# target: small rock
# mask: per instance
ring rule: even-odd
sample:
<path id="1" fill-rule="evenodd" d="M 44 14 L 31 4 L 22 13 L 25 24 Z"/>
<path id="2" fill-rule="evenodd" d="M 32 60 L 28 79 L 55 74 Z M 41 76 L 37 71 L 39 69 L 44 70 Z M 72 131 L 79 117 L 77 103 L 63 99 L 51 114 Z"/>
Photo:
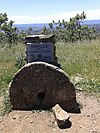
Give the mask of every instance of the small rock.
<path id="1" fill-rule="evenodd" d="M 86 114 L 87 117 L 90 117 L 92 115 L 90 114 Z"/>
<path id="2" fill-rule="evenodd" d="M 0 122 L 2 122 L 2 119 L 0 119 Z"/>
<path id="3" fill-rule="evenodd" d="M 97 133 L 97 130 L 93 129 L 94 130 L 90 130 L 90 133 Z"/>
<path id="4" fill-rule="evenodd" d="M 83 89 L 78 87 L 77 86 L 76 90 L 81 91 L 83 91 Z"/>
<path id="5" fill-rule="evenodd" d="M 93 114 L 92 113 L 90 117 L 92 121 L 95 120 L 95 115 Z"/>
<path id="6" fill-rule="evenodd" d="M 68 122 L 70 117 L 68 113 L 61 108 L 57 103 L 52 109 L 53 111 L 54 116 L 59 127 L 60 126 L 64 126 L 66 122 L 67 123 Z"/>
<path id="7" fill-rule="evenodd" d="M 32 119 L 30 122 L 31 123 L 33 123 Z"/>
<path id="8" fill-rule="evenodd" d="M 56 131 L 55 127 L 54 129 L 53 127 L 53 131 Z"/>
<path id="9" fill-rule="evenodd" d="M 28 115 L 26 115 L 25 118 L 28 118 Z"/>
<path id="10" fill-rule="evenodd" d="M 81 128 L 82 128 L 82 125 L 78 126 Z"/>
<path id="11" fill-rule="evenodd" d="M 96 124 L 96 121 L 94 119 L 93 122 L 94 123 Z"/>
<path id="12" fill-rule="evenodd" d="M 15 115 L 14 117 L 13 115 L 13 119 L 16 119 Z"/>

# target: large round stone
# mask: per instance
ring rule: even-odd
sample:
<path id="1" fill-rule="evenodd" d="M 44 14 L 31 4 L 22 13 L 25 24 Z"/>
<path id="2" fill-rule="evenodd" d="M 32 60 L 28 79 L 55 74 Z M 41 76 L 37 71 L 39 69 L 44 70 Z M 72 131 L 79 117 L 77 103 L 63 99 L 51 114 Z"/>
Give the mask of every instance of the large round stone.
<path id="1" fill-rule="evenodd" d="M 74 85 L 71 83 L 68 77 L 65 72 L 61 69 L 53 65 L 43 62 L 33 62 L 35 63 L 30 63 L 26 65 L 21 69 L 20 69 L 14 77 L 11 83 L 10 84 L 10 98 L 11 104 L 13 109 L 18 109 L 29 110 L 37 108 L 50 108 L 54 106 L 55 104 L 59 104 L 64 110 L 74 112 L 72 111 L 76 109 L 77 102 L 76 104 L 76 97 Z"/>

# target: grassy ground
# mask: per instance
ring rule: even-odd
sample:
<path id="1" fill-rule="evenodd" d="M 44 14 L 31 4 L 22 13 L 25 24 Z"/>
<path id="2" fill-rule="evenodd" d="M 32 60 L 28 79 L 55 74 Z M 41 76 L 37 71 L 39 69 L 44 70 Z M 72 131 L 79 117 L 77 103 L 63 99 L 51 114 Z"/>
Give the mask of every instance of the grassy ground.
<path id="1" fill-rule="evenodd" d="M 57 46 L 57 52 L 58 60 L 60 63 L 62 67 L 69 75 L 72 80 L 76 86 L 88 92 L 95 93 L 99 93 L 100 95 L 100 40 L 95 40 L 91 42 L 82 42 L 71 44 L 67 44 L 59 43 L 55 46 Z"/>
<path id="2" fill-rule="evenodd" d="M 19 45 L 14 47 L 9 48 L 3 47 L 5 48 L 0 48 L 0 95 L 7 90 L 9 82 L 10 82 L 14 74 L 18 69 L 17 62 L 18 64 L 18 59 L 19 61 L 19 65 L 20 63 L 21 57 L 25 55 L 25 49 L 23 45 Z"/>
<path id="3" fill-rule="evenodd" d="M 13 77 L 16 72 L 18 71 L 19 67 L 21 67 L 21 66 L 23 62 L 22 62 L 25 56 L 25 49 L 24 45 L 20 44 L 20 45 L 13 47 L 9 48 L 5 47 L 1 47 L 0 50 L 0 97 L 3 97 L 4 98 L 3 103 L 4 107 L 3 105 L 2 112 L 4 113 L 9 111 L 10 110 L 9 95 L 8 97 L 9 93 L 9 84 Z"/>
<path id="4" fill-rule="evenodd" d="M 62 68 L 67 72 L 70 78 L 77 88 L 87 91 L 87 92 L 97 94 L 95 95 L 100 96 L 100 40 L 94 40 L 96 41 L 88 42 L 76 43 L 72 44 L 68 44 L 60 43 L 62 42 L 56 44 L 57 51 L 57 55 L 59 63 L 60 63 Z M 0 96 L 4 95 L 3 96 L 5 97 L 4 102 L 5 106 L 4 107 L 4 111 L 8 111 L 9 101 L 7 96 L 9 92 L 8 86 L 13 76 L 17 71 L 24 63 L 23 59 L 25 58 L 25 45 L 19 44 L 19 45 L 9 48 L 5 47 L 1 47 L 0 50 Z"/>

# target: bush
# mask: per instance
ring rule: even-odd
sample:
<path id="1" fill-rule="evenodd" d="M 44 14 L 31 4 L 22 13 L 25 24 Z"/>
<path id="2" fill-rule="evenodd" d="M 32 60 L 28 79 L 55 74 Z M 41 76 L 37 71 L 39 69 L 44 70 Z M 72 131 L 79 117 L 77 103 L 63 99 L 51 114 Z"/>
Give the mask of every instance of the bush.
<path id="1" fill-rule="evenodd" d="M 19 52 L 18 57 L 16 57 L 16 61 L 15 66 L 19 69 L 23 66 L 25 65 L 25 58 L 21 52 L 20 54 Z"/>

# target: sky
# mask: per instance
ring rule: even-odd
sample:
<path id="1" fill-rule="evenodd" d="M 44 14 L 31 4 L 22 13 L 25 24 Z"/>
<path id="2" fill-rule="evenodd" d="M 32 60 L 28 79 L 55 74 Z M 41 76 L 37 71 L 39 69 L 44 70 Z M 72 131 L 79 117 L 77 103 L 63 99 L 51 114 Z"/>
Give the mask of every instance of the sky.
<path id="1" fill-rule="evenodd" d="M 61 20 L 63 19 L 67 21 L 72 17 L 74 17 L 77 13 L 80 14 L 81 14 L 84 10 L 87 17 L 85 18 L 88 20 L 100 19 L 100 0 L 0 0 L 0 13 L 4 13 L 6 12 L 8 16 L 9 20 L 11 20 L 15 21 L 15 24 L 21 24 L 38 23 L 48 23 L 52 22 L 52 20 L 56 21 Z"/>

